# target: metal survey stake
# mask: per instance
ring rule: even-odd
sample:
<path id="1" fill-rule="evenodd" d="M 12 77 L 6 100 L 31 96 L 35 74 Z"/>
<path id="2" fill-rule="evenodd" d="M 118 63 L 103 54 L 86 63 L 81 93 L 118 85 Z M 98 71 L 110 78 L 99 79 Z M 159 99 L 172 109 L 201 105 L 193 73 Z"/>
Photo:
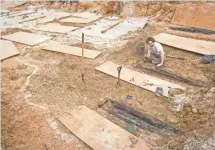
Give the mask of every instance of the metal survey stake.
<path id="1" fill-rule="evenodd" d="M 119 66 L 117 69 L 118 73 L 118 81 L 117 83 L 119 86 L 120 82 L 120 75 L 122 67 L 123 66 Z"/>
<path id="2" fill-rule="evenodd" d="M 84 33 L 82 33 L 82 59 L 83 63 L 82 61 L 84 67 Z M 84 68 L 82 71 L 82 80 L 85 84 L 84 75 Z"/>

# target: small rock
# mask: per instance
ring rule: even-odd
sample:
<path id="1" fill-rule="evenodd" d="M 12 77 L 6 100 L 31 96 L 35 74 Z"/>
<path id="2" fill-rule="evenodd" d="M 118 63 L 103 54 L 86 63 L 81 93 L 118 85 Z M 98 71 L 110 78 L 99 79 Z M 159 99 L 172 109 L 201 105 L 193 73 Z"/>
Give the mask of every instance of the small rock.
<path id="1" fill-rule="evenodd" d="M 134 137 L 129 137 L 129 138 L 132 143 L 129 147 L 132 148 L 134 148 L 134 146 L 138 141 L 139 140 Z"/>
<path id="2" fill-rule="evenodd" d="M 28 67 L 24 64 L 21 64 L 17 66 L 18 71 L 19 70 L 26 69 Z"/>
<path id="3" fill-rule="evenodd" d="M 203 114 L 204 113 L 200 108 L 198 112 L 200 113 L 198 114 Z"/>
<path id="4" fill-rule="evenodd" d="M 215 93 L 215 87 L 212 87 L 210 90 L 210 92 Z"/>
<path id="5" fill-rule="evenodd" d="M 181 119 L 186 113 L 185 112 L 182 112 L 178 115 Z"/>
<path id="6" fill-rule="evenodd" d="M 9 104 L 11 102 L 9 101 L 1 101 L 1 105 L 4 106 Z"/>
<path id="7" fill-rule="evenodd" d="M 129 138 L 132 143 L 132 144 L 136 144 L 138 141 L 138 139 L 134 137 L 129 137 Z"/>
<path id="8" fill-rule="evenodd" d="M 200 114 L 208 114 L 209 111 L 206 109 L 199 109 L 198 112 Z"/>
<path id="9" fill-rule="evenodd" d="M 190 114 L 191 110 L 192 111 L 190 107 L 186 107 L 184 108 L 184 112 L 186 115 Z"/>
<path id="10" fill-rule="evenodd" d="M 168 116 L 168 120 L 171 122 L 175 124 L 179 122 L 179 119 L 175 116 Z"/>
<path id="11" fill-rule="evenodd" d="M 193 113 L 197 113 L 198 112 L 197 108 L 193 107 L 195 108 L 192 108 L 192 111 Z"/>
<path id="12" fill-rule="evenodd" d="M 72 70 L 75 70 L 77 68 L 77 64 L 73 64 L 69 66 Z"/>
<path id="13" fill-rule="evenodd" d="M 17 80 L 19 77 L 18 73 L 14 72 L 15 73 L 11 73 L 9 77 L 11 80 Z"/>
<path id="14" fill-rule="evenodd" d="M 186 111 L 191 112 L 191 108 L 190 107 L 186 107 Z"/>

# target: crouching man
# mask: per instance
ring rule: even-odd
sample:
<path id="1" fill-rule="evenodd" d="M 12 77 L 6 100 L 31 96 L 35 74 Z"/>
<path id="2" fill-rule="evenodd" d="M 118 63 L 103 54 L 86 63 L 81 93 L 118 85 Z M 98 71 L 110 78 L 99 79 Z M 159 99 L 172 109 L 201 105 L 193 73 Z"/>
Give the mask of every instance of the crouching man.
<path id="1" fill-rule="evenodd" d="M 164 52 L 163 47 L 160 43 L 156 42 L 154 38 L 150 37 L 148 37 L 146 41 L 147 45 L 147 52 L 146 56 L 150 62 L 157 65 L 157 67 L 159 67 L 163 65 L 164 61 Z"/>

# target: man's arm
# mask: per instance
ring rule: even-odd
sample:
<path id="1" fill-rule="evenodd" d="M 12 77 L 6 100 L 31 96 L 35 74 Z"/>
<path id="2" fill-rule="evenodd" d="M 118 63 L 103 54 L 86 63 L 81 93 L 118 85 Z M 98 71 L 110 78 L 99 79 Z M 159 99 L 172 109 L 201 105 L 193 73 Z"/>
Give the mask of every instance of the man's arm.
<path id="1" fill-rule="evenodd" d="M 159 67 L 163 65 L 164 61 L 164 51 L 161 51 L 160 53 L 161 63 L 156 66 Z"/>
<path id="2" fill-rule="evenodd" d="M 150 57 L 151 50 L 150 46 L 147 46 L 147 57 Z"/>

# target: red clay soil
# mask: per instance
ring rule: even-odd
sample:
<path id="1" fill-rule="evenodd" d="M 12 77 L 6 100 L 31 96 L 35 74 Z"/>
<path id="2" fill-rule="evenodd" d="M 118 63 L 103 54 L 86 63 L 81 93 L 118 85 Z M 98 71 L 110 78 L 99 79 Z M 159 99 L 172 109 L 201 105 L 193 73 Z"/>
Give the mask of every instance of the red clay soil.
<path id="1" fill-rule="evenodd" d="M 172 21 L 173 24 L 182 25 L 191 27 L 195 27 L 205 29 L 215 30 L 215 3 L 208 3 L 204 4 L 182 4 L 177 7 L 175 14 Z"/>

